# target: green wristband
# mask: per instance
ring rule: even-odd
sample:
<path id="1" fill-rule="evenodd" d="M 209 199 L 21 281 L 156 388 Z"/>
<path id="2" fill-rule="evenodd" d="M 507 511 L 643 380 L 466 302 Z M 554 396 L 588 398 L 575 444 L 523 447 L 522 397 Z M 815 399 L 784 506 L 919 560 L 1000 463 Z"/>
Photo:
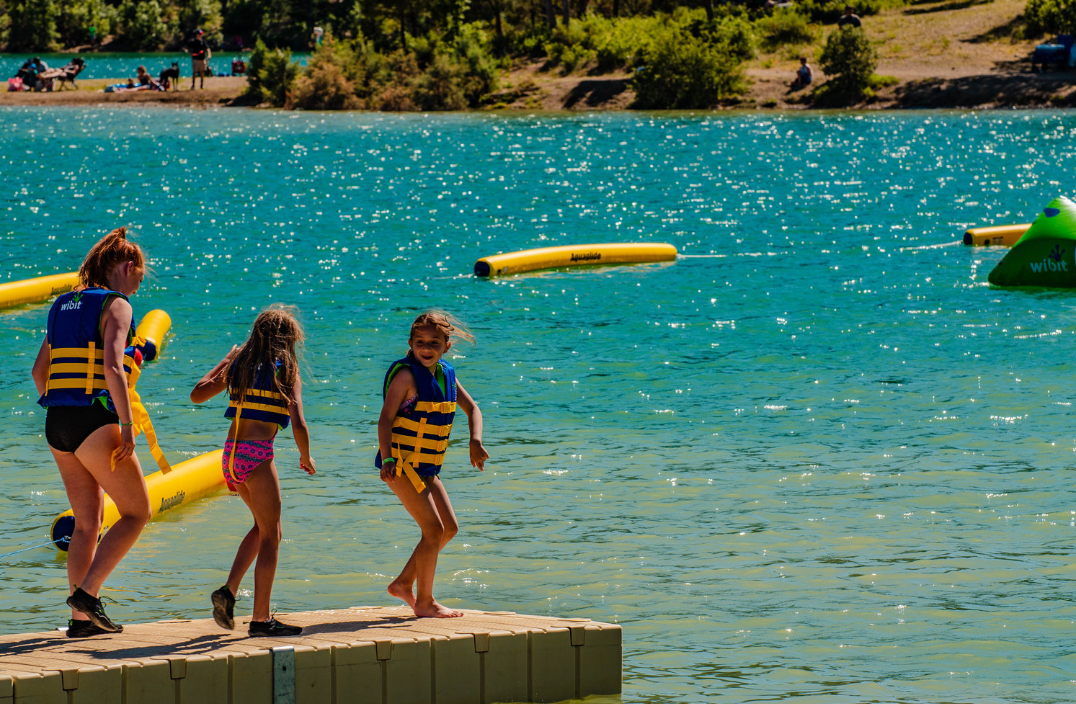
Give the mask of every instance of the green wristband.
<path id="1" fill-rule="evenodd" d="M 134 425 L 134 421 L 133 421 L 125 423 L 124 422 L 120 422 L 119 425 L 121 426 L 132 426 Z"/>
<path id="2" fill-rule="evenodd" d="M 389 457 L 389 458 L 382 460 L 382 466 L 383 466 L 390 463 L 394 464 L 398 461 L 393 457 Z"/>

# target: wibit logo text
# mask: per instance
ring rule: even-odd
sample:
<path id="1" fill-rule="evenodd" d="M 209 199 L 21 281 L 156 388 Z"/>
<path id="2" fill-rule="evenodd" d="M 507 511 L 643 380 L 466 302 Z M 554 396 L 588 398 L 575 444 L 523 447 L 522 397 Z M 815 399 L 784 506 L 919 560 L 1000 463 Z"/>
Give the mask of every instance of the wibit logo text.
<path id="1" fill-rule="evenodd" d="M 69 301 L 61 305 L 60 310 L 63 311 L 78 310 L 81 306 L 82 293 L 75 293 Z"/>
<path id="2" fill-rule="evenodd" d="M 1063 258 L 1065 250 L 1061 249 L 1059 245 L 1055 245 L 1054 249 L 1049 253 L 1047 257 L 1040 262 L 1029 262 L 1032 271 L 1036 273 L 1049 272 L 1068 272 L 1067 263 Z"/>

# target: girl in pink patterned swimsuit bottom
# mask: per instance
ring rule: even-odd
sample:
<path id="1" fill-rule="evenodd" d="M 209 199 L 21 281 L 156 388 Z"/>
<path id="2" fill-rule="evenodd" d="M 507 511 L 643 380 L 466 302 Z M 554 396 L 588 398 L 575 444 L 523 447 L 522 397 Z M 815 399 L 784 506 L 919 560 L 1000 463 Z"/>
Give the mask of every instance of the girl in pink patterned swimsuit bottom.
<path id="1" fill-rule="evenodd" d="M 191 401 L 201 403 L 228 389 L 231 404 L 224 415 L 232 421 L 224 447 L 222 467 L 226 481 L 238 493 L 253 515 L 254 525 L 241 542 L 226 584 L 212 594 L 214 620 L 223 628 L 233 630 L 235 597 L 242 579 L 256 558 L 254 605 L 248 632 L 251 636 L 275 637 L 301 634 L 303 628 L 277 622 L 270 614 L 270 601 L 282 534 L 280 489 L 273 449 L 275 435 L 290 424 L 299 454 L 299 466 L 310 475 L 315 474 L 315 465 L 310 455 L 308 430 L 303 413 L 296 347 L 303 342 L 303 332 L 290 307 L 274 305 L 260 314 L 254 322 L 249 338 L 241 347 L 235 347 L 191 390 Z"/>

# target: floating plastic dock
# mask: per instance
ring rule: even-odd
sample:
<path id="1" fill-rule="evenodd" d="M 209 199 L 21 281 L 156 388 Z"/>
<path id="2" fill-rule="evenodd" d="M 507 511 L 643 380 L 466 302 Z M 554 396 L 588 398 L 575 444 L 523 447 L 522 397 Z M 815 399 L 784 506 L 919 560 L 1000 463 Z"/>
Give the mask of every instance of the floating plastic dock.
<path id="1" fill-rule="evenodd" d="M 506 612 L 469 611 L 457 619 L 416 619 L 407 608 L 354 607 L 350 609 L 289 614 L 281 619 L 305 627 L 303 636 L 291 638 L 247 638 L 247 618 L 236 619 L 236 631 L 223 631 L 210 619 L 125 625 L 123 633 L 69 641 L 60 631 L 0 637 L 0 704 L 483 704 L 497 702 L 554 702 L 594 695 L 616 695 L 621 692 L 622 636 L 621 626 L 579 619 L 527 616 Z"/>
<path id="2" fill-rule="evenodd" d="M 501 276 L 545 269 L 572 267 L 645 263 L 677 260 L 677 251 L 674 245 L 662 243 L 600 243 L 542 248 L 494 255 L 477 260 L 474 266 L 474 275 L 481 277 Z"/>
<path id="3" fill-rule="evenodd" d="M 72 290 L 79 282 L 77 271 L 25 280 L 0 284 L 0 308 L 10 307 L 23 304 L 48 300 L 55 296 Z"/>

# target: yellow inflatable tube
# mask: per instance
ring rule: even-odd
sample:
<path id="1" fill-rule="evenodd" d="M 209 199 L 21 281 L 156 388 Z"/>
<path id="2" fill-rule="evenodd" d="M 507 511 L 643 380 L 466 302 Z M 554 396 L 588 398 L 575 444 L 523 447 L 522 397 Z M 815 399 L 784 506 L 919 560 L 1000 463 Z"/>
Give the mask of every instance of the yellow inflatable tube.
<path id="1" fill-rule="evenodd" d="M 146 481 L 153 519 L 178 507 L 226 488 L 221 468 L 223 450 L 216 450 L 175 465 L 170 472 L 157 472 L 147 476 Z M 60 550 L 66 551 L 76 523 L 72 511 L 68 510 L 54 520 L 51 531 L 52 540 Z M 101 530 L 102 536 L 119 518 L 119 513 L 113 501 L 105 495 L 103 518 Z"/>
<path id="2" fill-rule="evenodd" d="M 500 254 L 482 258 L 475 262 L 474 275 L 482 277 L 500 276 L 538 270 L 565 267 L 644 263 L 676 260 L 677 250 L 673 245 L 661 243 L 603 243 L 552 247 Z"/>
<path id="3" fill-rule="evenodd" d="M 965 232 L 963 241 L 965 245 L 976 246 L 1013 246 L 1030 227 L 1030 223 L 1020 224 L 984 227 L 970 229 Z"/>
<path id="4" fill-rule="evenodd" d="M 158 355 L 163 346 L 164 339 L 171 326 L 171 318 L 165 311 L 157 309 L 146 313 L 137 327 L 136 336 L 145 340 L 144 345 L 139 345 L 145 361 L 153 361 Z"/>
<path id="5" fill-rule="evenodd" d="M 55 296 L 72 290 L 79 282 L 77 271 L 25 280 L 0 284 L 0 308 L 47 300 Z"/>

